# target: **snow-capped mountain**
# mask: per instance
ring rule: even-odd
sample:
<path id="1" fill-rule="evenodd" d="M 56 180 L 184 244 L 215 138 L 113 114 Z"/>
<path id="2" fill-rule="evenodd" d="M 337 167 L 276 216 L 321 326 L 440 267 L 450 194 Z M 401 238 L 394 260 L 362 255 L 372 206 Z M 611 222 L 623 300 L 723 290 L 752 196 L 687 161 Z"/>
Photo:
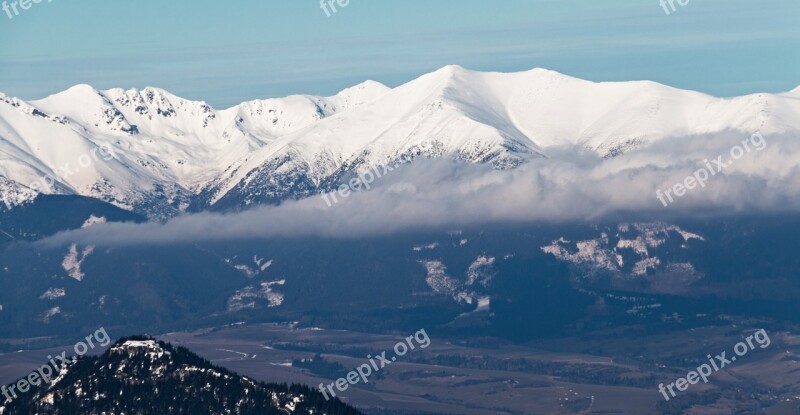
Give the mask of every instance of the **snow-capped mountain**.
<path id="1" fill-rule="evenodd" d="M 557 147 L 609 157 L 672 137 L 711 134 L 729 131 L 780 133 L 800 131 L 800 97 L 797 89 L 783 94 L 759 94 L 723 99 L 649 82 L 589 82 L 542 69 L 516 73 L 481 73 L 450 65 L 393 89 L 370 80 L 331 97 L 299 96 L 253 101 L 219 111 L 205 103 L 187 100 L 155 88 L 98 91 L 82 84 L 41 100 L 28 102 L 0 94 L 0 191 L 8 207 L 31 199 L 39 193 L 74 194 L 97 198 L 123 208 L 152 216 L 170 216 L 188 209 L 233 208 L 308 196 L 333 189 L 351 175 L 375 166 L 410 162 L 419 157 L 447 157 L 473 163 L 487 163 L 498 169 L 513 168 L 537 157 L 547 157 L 550 149 Z"/>
<path id="2" fill-rule="evenodd" d="M 159 89 L 98 91 L 86 85 L 79 85 L 61 93 L 31 103 L 0 95 L 0 172 L 3 179 L 3 193 L 12 205 L 35 195 L 39 190 L 28 188 L 45 177 L 54 179 L 40 190 L 44 193 L 78 194 L 98 198 L 124 208 L 154 214 L 168 214 L 185 209 L 190 198 L 228 166 L 282 136 L 336 113 L 359 105 L 383 93 L 386 87 L 373 82 L 367 82 L 330 97 L 299 96 L 248 102 L 223 111 L 216 111 L 205 103 L 186 100 Z"/>

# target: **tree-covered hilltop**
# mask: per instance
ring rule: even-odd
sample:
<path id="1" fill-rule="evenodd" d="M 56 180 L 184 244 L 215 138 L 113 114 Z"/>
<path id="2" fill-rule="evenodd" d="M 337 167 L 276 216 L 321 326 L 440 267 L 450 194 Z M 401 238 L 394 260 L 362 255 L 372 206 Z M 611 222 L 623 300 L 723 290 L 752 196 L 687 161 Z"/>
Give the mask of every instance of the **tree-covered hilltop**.
<path id="1" fill-rule="evenodd" d="M 25 393 L 18 393 L 18 398 L 0 407 L 0 415 L 20 414 L 97 415 L 110 413 L 182 415 L 211 414 L 263 415 L 302 414 L 361 415 L 359 411 L 335 399 L 328 401 L 319 391 L 303 385 L 267 384 L 255 381 L 214 365 L 183 347 L 178 347 L 147 337 L 138 336 L 120 339 L 101 356 L 80 358 L 70 362 L 51 383 L 34 386 Z"/>

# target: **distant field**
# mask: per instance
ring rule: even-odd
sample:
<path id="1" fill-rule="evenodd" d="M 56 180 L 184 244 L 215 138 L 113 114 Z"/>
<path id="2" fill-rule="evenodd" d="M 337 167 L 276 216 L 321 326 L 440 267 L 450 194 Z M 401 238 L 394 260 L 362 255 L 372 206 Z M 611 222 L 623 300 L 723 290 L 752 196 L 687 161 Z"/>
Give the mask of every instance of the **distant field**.
<path id="1" fill-rule="evenodd" d="M 499 347 L 482 347 L 480 338 L 462 341 L 432 337 L 430 347 L 412 352 L 382 370 L 381 377 L 371 377 L 368 387 L 357 385 L 340 394 L 345 400 L 374 414 L 407 413 L 500 414 L 638 414 L 684 413 L 699 414 L 764 413 L 758 408 L 769 408 L 768 414 L 797 414 L 800 409 L 800 336 L 772 332 L 770 347 L 758 350 L 713 376 L 709 386 L 697 384 L 671 400 L 668 407 L 657 389 L 658 382 L 669 383 L 696 367 L 704 355 L 729 349 L 742 338 L 734 329 L 700 328 L 679 332 L 647 336 L 633 328 L 579 338 L 561 338 L 516 345 L 495 340 L 485 342 Z M 272 325 L 247 325 L 216 330 L 164 335 L 162 339 L 191 348 L 203 356 L 240 373 L 262 380 L 299 382 L 314 385 L 333 381 L 289 365 L 293 359 L 310 359 L 319 352 L 326 361 L 337 362 L 349 369 L 365 363 L 367 354 L 390 350 L 404 335 L 375 335 L 344 331 L 301 329 Z M 743 328 L 756 322 L 739 322 Z"/>
<path id="2" fill-rule="evenodd" d="M 728 350 L 742 338 L 741 332 L 764 322 L 732 321 L 731 326 L 702 328 L 648 335 L 639 327 L 617 328 L 580 337 L 548 339 L 518 345 L 496 339 L 475 338 L 467 340 L 439 338 L 431 331 L 429 348 L 413 350 L 370 377 L 367 385 L 358 384 L 338 395 L 373 415 L 424 414 L 504 415 L 521 414 L 768 414 L 800 414 L 800 335 L 772 331 L 770 347 L 757 350 L 712 376 L 709 385 L 697 384 L 666 403 L 657 389 L 659 383 L 670 383 L 703 363 L 705 355 Z M 326 363 L 347 371 L 368 362 L 366 356 L 388 351 L 399 341 L 411 334 L 379 335 L 339 330 L 299 329 L 286 325 L 258 324 L 164 334 L 161 339 L 190 349 L 215 363 L 259 380 L 317 385 L 334 381 L 338 375 L 322 375 L 291 365 L 294 359 L 312 359 L 318 352 Z M 0 354 L 0 383 L 5 384 L 25 375 L 51 354 L 59 353 L 66 348 Z"/>

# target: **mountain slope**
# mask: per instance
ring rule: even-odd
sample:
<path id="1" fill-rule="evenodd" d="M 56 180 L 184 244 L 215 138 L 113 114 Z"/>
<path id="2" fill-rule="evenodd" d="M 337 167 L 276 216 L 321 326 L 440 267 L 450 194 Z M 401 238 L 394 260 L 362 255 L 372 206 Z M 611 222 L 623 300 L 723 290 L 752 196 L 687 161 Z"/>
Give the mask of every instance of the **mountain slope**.
<path id="1" fill-rule="evenodd" d="M 0 193 L 11 207 L 40 193 L 75 194 L 92 197 L 153 217 L 168 217 L 186 210 L 239 209 L 253 204 L 273 203 L 332 190 L 355 174 L 377 166 L 410 162 L 419 157 L 446 157 L 470 163 L 485 163 L 506 170 L 564 148 L 576 155 L 588 153 L 607 158 L 675 137 L 699 136 L 729 132 L 773 134 L 800 132 L 800 102 L 796 90 L 782 94 L 758 94 L 724 99 L 644 81 L 594 83 L 542 69 L 513 73 L 481 73 L 451 65 L 392 89 L 375 82 L 365 82 L 331 97 L 297 96 L 247 102 L 225 110 L 216 110 L 203 102 L 186 100 L 156 88 L 98 91 L 84 84 L 38 101 L 27 102 L 0 94 Z M 45 177 L 53 178 L 37 188 L 33 184 Z"/>
<path id="2" fill-rule="evenodd" d="M 299 96 L 248 102 L 226 110 L 216 111 L 205 103 L 186 100 L 159 89 L 98 91 L 87 85 L 79 85 L 44 99 L 29 103 L 0 94 L 0 191 L 7 205 L 15 205 L 31 199 L 39 193 L 76 194 L 97 198 L 125 209 L 138 211 L 153 216 L 170 216 L 185 209 L 197 189 L 219 174 L 229 165 L 280 136 L 334 114 L 357 106 L 384 92 L 386 87 L 374 82 L 367 82 L 332 97 Z"/>
<path id="3" fill-rule="evenodd" d="M 36 386 L 15 400 L 0 407 L 0 414 L 36 413 L 41 414 L 154 414 L 329 414 L 356 415 L 361 412 L 336 400 L 328 401 L 318 391 L 298 385 L 263 384 L 215 366 L 187 350 L 145 337 L 121 339 L 100 357 L 83 358 L 69 363 L 49 385 Z"/>

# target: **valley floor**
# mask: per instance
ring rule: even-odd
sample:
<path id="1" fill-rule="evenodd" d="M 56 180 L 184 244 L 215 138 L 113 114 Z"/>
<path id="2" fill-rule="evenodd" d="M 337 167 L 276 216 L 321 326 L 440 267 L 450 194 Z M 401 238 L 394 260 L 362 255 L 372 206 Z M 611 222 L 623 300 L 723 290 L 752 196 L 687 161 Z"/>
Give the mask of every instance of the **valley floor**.
<path id="1" fill-rule="evenodd" d="M 402 414 L 658 414 L 797 414 L 800 409 L 800 336 L 778 331 L 770 332 L 771 344 L 713 375 L 709 386 L 698 383 L 667 403 L 657 389 L 659 383 L 669 383 L 701 364 L 704 356 L 729 349 L 741 339 L 741 333 L 729 328 L 753 325 L 751 320 L 727 328 L 705 327 L 649 335 L 637 327 L 617 328 L 580 337 L 542 340 L 523 344 L 514 344 L 495 339 L 474 338 L 466 340 L 438 338 L 430 332 L 430 347 L 410 351 L 371 376 L 367 385 L 359 384 L 336 394 L 371 415 Z M 369 362 L 366 355 L 388 350 L 390 357 L 394 345 L 411 334 L 379 335 L 339 330 L 303 329 L 288 325 L 258 324 L 165 334 L 159 338 L 175 345 L 182 345 L 215 363 L 252 378 L 270 382 L 295 382 L 311 385 L 328 384 L 352 369 Z M 0 354 L 0 383 L 8 383 L 24 375 L 52 350 Z M 307 365 L 318 353 L 325 365 Z"/>

